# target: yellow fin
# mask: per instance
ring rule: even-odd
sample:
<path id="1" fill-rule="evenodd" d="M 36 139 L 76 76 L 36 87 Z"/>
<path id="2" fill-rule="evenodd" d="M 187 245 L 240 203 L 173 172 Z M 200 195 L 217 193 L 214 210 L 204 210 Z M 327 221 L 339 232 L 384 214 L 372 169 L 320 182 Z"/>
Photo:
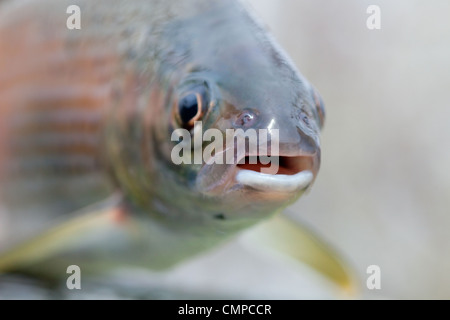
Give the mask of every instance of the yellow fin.
<path id="1" fill-rule="evenodd" d="M 58 224 L 46 232 L 28 240 L 14 247 L 6 252 L 0 255 L 0 274 L 10 272 L 19 268 L 21 269 L 42 261 L 78 244 L 83 238 L 106 228 L 117 228 L 118 224 L 117 221 L 122 214 L 117 196 L 100 203 L 89 207 L 73 214 L 76 218 Z"/>
<path id="2" fill-rule="evenodd" d="M 342 294 L 343 298 L 357 297 L 358 287 L 354 274 L 333 249 L 316 235 L 298 222 L 284 215 L 279 214 L 275 217 L 260 224 L 244 236 L 246 240 L 262 249 L 281 254 L 294 261 L 308 266 L 327 280 L 334 284 Z"/>

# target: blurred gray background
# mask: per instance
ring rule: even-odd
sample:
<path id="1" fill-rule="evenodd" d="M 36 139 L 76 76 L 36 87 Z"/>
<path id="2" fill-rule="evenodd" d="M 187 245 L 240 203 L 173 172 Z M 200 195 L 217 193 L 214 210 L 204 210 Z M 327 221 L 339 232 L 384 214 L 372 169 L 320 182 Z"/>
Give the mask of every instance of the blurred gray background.
<path id="1" fill-rule="evenodd" d="M 364 285 L 367 265 L 375 264 L 381 267 L 381 290 L 370 292 L 369 297 L 400 298 L 450 298 L 450 70 L 450 1 L 370 1 L 352 0 L 338 1 L 316 0 L 252 0 L 252 5 L 284 48 L 289 53 L 300 70 L 320 91 L 326 104 L 327 117 L 322 139 L 323 160 L 320 174 L 310 195 L 300 200 L 291 209 L 337 248 L 354 266 Z M 370 30 L 366 27 L 367 7 L 373 3 L 381 7 L 381 30 Z"/>

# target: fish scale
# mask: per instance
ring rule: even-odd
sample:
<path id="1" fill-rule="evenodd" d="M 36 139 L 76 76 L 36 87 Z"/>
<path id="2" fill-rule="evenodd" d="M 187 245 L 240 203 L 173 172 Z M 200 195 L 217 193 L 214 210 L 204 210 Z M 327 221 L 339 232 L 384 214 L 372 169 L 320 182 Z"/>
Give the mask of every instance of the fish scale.
<path id="1" fill-rule="evenodd" d="M 65 26 L 66 14 L 57 15 L 45 12 L 45 6 L 55 5 L 50 0 L 31 10 L 19 2 L 13 12 L 22 11 L 14 20 L 2 18 L 2 25 L 8 25 L 0 30 L 0 45 L 4 50 L 0 57 L 0 64 L 4 71 L 0 77 L 0 106 L 0 113 L 5 122 L 2 136 L 14 137 L 0 143 L 1 183 L 9 188 L 0 188 L 5 203 L 11 203 L 16 216 L 23 214 L 20 208 L 37 206 L 48 212 L 46 220 L 50 221 L 56 216 L 76 210 L 93 202 L 100 201 L 111 192 L 111 185 L 106 176 L 101 157 L 101 143 L 102 123 L 108 104 L 113 72 L 110 67 L 113 51 L 101 50 L 98 45 L 109 33 L 106 28 L 96 28 L 96 32 L 87 36 L 69 32 Z M 45 21 L 32 18 L 40 14 L 44 14 L 48 17 Z M 62 9 L 66 3 L 61 2 L 55 10 Z M 22 34 L 21 39 L 13 40 L 17 33 Z M 13 61 L 7 60 L 10 56 L 16 57 Z"/>

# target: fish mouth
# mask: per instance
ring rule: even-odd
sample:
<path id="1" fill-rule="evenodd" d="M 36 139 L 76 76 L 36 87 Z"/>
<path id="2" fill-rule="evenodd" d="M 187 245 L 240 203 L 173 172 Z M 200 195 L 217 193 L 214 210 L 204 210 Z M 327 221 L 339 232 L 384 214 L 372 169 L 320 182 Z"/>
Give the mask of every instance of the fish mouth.
<path id="1" fill-rule="evenodd" d="M 267 200 L 273 196 L 278 199 L 290 198 L 295 195 L 299 195 L 311 186 L 315 179 L 319 170 L 320 164 L 320 149 L 316 148 L 313 152 L 304 152 L 301 150 L 291 151 L 284 153 L 278 153 L 278 155 L 270 155 L 269 162 L 267 157 L 262 157 L 256 153 L 250 155 L 247 151 L 239 156 L 235 150 L 235 160 L 234 164 L 219 164 L 212 162 L 208 162 L 204 164 L 197 175 L 196 184 L 198 191 L 207 196 L 222 196 L 227 193 L 240 194 L 242 195 L 241 191 L 248 195 L 254 194 L 260 196 L 264 194 L 268 196 Z"/>
<path id="2" fill-rule="evenodd" d="M 246 156 L 236 165 L 235 180 L 237 184 L 260 191 L 265 191 L 287 193 L 291 193 L 301 191 L 306 189 L 314 182 L 318 169 L 318 156 L 314 155 L 298 155 L 296 156 L 280 156 L 274 157 L 276 165 L 274 170 L 272 161 L 272 170 L 269 170 L 270 165 L 261 162 L 258 157 L 251 162 L 251 157 Z"/>

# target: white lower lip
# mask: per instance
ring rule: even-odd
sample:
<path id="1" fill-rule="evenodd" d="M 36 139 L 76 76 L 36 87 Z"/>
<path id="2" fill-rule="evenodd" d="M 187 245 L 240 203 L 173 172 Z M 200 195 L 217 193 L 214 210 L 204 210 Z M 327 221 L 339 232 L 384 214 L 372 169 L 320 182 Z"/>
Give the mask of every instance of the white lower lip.
<path id="1" fill-rule="evenodd" d="M 312 183 L 314 176 L 312 172 L 307 170 L 298 173 L 294 175 L 284 175 L 280 174 L 274 175 L 262 173 L 250 170 L 240 169 L 236 177 L 237 182 L 255 189 L 265 191 L 291 192 L 301 190 L 307 187 Z"/>

